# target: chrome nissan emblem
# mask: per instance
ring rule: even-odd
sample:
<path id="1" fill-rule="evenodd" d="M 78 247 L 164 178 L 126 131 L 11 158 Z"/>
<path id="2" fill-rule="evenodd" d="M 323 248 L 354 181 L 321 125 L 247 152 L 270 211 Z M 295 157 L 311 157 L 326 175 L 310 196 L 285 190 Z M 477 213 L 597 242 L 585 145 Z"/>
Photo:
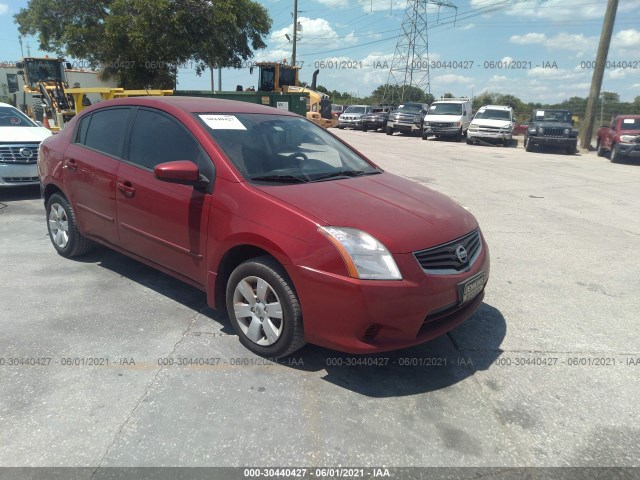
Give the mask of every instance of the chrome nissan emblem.
<path id="1" fill-rule="evenodd" d="M 467 260 L 468 255 L 467 251 L 462 245 L 458 245 L 455 251 L 455 253 L 458 259 L 461 263 L 465 263 Z"/>
<path id="2" fill-rule="evenodd" d="M 28 148 L 23 148 L 18 152 L 25 158 L 31 158 L 33 154 L 32 150 Z"/>

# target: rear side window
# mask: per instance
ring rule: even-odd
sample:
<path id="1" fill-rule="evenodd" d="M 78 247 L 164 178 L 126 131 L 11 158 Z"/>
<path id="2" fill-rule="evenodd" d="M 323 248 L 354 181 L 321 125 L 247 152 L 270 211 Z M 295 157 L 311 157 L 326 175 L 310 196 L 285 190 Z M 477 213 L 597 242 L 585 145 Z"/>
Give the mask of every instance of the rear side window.
<path id="1" fill-rule="evenodd" d="M 74 143 L 84 144 L 86 140 L 86 136 L 91 117 L 91 114 L 83 118 L 80 122 L 77 132 L 76 138 Z"/>
<path id="2" fill-rule="evenodd" d="M 83 119 L 79 133 L 79 143 L 83 144 L 88 147 L 113 156 L 122 157 L 123 147 L 128 125 L 131 108 L 112 108 L 95 112 L 88 118 Z M 86 133 L 82 133 L 86 128 Z M 87 127 L 84 123 L 88 123 Z"/>
<path id="3" fill-rule="evenodd" d="M 190 160 L 197 164 L 201 169 L 211 163 L 199 143 L 187 130 L 184 126 L 171 117 L 155 111 L 141 109 L 137 112 L 132 131 L 129 150 L 128 161 L 144 168 L 152 170 L 156 165 L 167 162 L 179 160 Z"/>

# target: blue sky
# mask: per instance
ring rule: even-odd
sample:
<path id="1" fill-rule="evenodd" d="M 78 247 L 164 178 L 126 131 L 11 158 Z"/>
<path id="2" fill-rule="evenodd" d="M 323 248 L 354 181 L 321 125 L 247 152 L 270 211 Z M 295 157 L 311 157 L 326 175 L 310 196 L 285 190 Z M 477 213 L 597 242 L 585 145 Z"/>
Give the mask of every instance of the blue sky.
<path id="1" fill-rule="evenodd" d="M 595 57 L 607 0 L 461 0 L 452 2 L 458 9 L 430 5 L 427 31 L 431 65 L 430 75 L 431 93 L 438 96 L 450 91 L 459 96 L 471 96 L 486 91 L 514 94 L 525 101 L 556 102 L 575 96 L 587 97 L 592 74 L 591 64 Z M 318 83 L 328 88 L 363 96 L 387 81 L 407 3 L 403 0 L 298 0 L 298 9 L 302 33 L 297 46 L 297 60 L 302 66 L 301 79 L 310 82 L 314 69 L 320 68 Z M 620 94 L 622 100 L 631 101 L 640 93 L 640 0 L 620 0 L 603 88 Z M 293 32 L 293 0 L 263 0 L 273 20 L 272 30 L 267 38 L 267 49 L 256 52 L 255 60 L 274 61 L 291 60 L 291 44 L 284 35 Z M 0 0 L 0 62 L 17 60 L 20 56 L 17 27 L 13 22 L 13 14 L 26 5 L 26 0 Z M 250 75 L 249 68 L 222 71 L 223 90 L 234 90 L 237 85 L 256 85 L 257 74 Z M 178 80 L 180 89 L 210 89 L 210 75 L 199 76 L 187 69 L 181 69 Z M 27 39 L 33 56 L 38 54 L 36 38 Z M 336 68 L 343 66 L 356 67 L 349 69 Z"/>

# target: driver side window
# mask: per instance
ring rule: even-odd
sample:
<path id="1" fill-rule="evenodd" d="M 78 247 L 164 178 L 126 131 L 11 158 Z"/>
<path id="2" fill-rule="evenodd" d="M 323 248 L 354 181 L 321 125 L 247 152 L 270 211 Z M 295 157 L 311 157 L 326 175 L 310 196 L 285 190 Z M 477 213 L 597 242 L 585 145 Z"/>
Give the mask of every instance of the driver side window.
<path id="1" fill-rule="evenodd" d="M 152 170 L 156 166 L 162 163 L 180 160 L 189 160 L 194 162 L 202 169 L 206 164 L 208 158 L 197 140 L 178 122 L 174 119 L 161 113 L 145 109 L 138 109 L 132 130 L 128 157 L 128 161 L 146 169 Z"/>

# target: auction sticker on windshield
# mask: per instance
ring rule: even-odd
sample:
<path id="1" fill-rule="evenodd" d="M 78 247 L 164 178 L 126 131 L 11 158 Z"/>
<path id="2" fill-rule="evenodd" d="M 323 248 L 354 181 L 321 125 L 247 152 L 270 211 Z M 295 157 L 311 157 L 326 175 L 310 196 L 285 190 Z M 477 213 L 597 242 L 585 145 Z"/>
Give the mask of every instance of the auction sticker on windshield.
<path id="1" fill-rule="evenodd" d="M 230 115 L 200 115 L 200 118 L 205 122 L 207 126 L 214 130 L 246 130 L 246 128 L 240 121 L 236 116 Z"/>
<path id="2" fill-rule="evenodd" d="M 485 280 L 485 276 L 484 272 L 481 272 L 476 275 L 470 279 L 458 285 L 460 301 L 460 304 L 463 304 L 471 300 L 475 297 L 481 292 L 484 287 Z"/>

